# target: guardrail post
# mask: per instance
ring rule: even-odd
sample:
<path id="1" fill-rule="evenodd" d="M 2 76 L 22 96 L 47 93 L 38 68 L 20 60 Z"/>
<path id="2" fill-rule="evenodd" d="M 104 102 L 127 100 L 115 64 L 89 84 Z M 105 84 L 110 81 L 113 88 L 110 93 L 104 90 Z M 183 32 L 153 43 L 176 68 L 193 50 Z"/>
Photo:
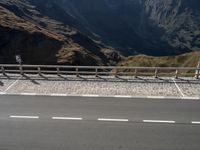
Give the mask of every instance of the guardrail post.
<path id="1" fill-rule="evenodd" d="M 95 68 L 95 76 L 97 79 L 98 75 L 98 68 Z"/>
<path id="2" fill-rule="evenodd" d="M 5 70 L 3 66 L 2 67 L 1 65 L 1 70 L 3 75 L 7 74 L 5 72 Z"/>
<path id="3" fill-rule="evenodd" d="M 158 69 L 156 67 L 155 72 L 155 78 L 158 78 Z"/>
<path id="4" fill-rule="evenodd" d="M 23 68 L 21 64 L 19 67 L 20 73 L 21 75 L 25 74 L 23 72 Z"/>
<path id="5" fill-rule="evenodd" d="M 200 62 L 198 62 L 197 68 L 195 76 L 196 79 L 199 79 L 200 71 Z"/>
<path id="6" fill-rule="evenodd" d="M 175 77 L 175 79 L 178 79 L 179 75 L 179 70 L 176 70 Z"/>
<path id="7" fill-rule="evenodd" d="M 57 71 L 57 75 L 60 75 L 60 70 L 58 66 L 56 69 Z"/>
<path id="8" fill-rule="evenodd" d="M 199 79 L 200 73 L 200 67 L 196 72 L 196 77 L 195 75 L 196 79 Z"/>
<path id="9" fill-rule="evenodd" d="M 76 77 L 79 77 L 79 68 L 76 68 Z"/>
<path id="10" fill-rule="evenodd" d="M 41 69 L 42 68 L 38 67 L 38 73 L 41 77 L 42 73 L 41 75 Z"/>
<path id="11" fill-rule="evenodd" d="M 135 69 L 135 78 L 139 77 L 138 76 L 138 71 L 139 70 Z"/>
<path id="12" fill-rule="evenodd" d="M 114 77 L 117 78 L 118 74 L 117 70 L 118 72 L 117 68 L 114 69 L 116 69 L 114 73 Z"/>

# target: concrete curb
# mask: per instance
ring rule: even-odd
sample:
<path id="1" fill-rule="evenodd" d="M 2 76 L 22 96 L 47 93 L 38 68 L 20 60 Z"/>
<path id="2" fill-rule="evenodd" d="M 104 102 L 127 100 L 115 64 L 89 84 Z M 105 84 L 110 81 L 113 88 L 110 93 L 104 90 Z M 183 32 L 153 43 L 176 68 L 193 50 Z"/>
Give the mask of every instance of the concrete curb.
<path id="1" fill-rule="evenodd" d="M 93 95 L 87 94 L 83 95 L 73 94 L 55 94 L 57 93 L 51 94 L 46 94 L 30 93 L 7 93 L 1 92 L 0 95 L 17 96 L 45 96 L 62 97 L 86 97 L 91 98 L 89 97 L 96 98 L 119 98 L 136 99 L 166 99 L 170 100 L 168 99 L 179 100 L 200 100 L 200 97 L 180 97 L 164 96 L 140 96 L 124 95 Z"/>

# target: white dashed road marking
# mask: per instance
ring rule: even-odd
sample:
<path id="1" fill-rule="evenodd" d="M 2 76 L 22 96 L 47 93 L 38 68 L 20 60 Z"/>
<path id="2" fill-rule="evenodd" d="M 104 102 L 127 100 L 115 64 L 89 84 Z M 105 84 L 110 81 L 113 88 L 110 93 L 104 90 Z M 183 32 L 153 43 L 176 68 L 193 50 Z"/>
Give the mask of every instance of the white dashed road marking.
<path id="1" fill-rule="evenodd" d="M 134 123 L 156 123 L 171 124 L 180 123 L 172 120 L 142 120 L 140 121 L 131 121 L 132 123 L 136 122 Z M 106 118 L 98 118 L 97 121 L 108 122 L 128 122 L 131 120 L 126 119 L 122 119 Z M 80 121 L 85 119 L 78 117 L 51 117 L 52 120 L 77 120 L 77 121 L 79 120 Z M 23 115 L 23 116 L 16 115 L 12 115 L 8 117 L 11 118 L 26 119 L 38 119 L 41 117 L 37 116 L 27 116 Z M 186 124 L 193 124 L 200 125 L 200 121 L 193 121 L 189 122 L 183 122 Z M 95 121 L 95 120 L 96 119 L 92 120 Z M 87 118 L 86 119 L 87 121 Z"/>
<path id="2" fill-rule="evenodd" d="M 117 119 L 103 118 L 98 118 L 98 121 L 107 121 L 120 122 L 128 122 L 130 120 L 126 119 Z"/>
<path id="3" fill-rule="evenodd" d="M 175 123 L 175 121 L 167 120 L 143 120 L 144 123 Z"/>
<path id="4" fill-rule="evenodd" d="M 52 117 L 53 120 L 83 120 L 83 118 L 79 118 L 71 117 Z"/>
<path id="5" fill-rule="evenodd" d="M 16 118 L 29 119 L 39 119 L 39 116 L 10 116 L 10 118 Z"/>
<path id="6" fill-rule="evenodd" d="M 200 121 L 193 121 L 190 123 L 195 124 L 200 124 Z"/>

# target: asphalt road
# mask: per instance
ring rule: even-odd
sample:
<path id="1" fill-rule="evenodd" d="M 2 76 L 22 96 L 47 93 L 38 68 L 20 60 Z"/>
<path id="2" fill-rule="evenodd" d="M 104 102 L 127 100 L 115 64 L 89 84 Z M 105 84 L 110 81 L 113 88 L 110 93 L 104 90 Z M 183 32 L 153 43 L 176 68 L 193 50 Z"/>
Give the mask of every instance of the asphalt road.
<path id="1" fill-rule="evenodd" d="M 92 98 L 70 97 L 58 97 L 36 96 L 0 96 L 0 150 L 119 150 L 144 150 L 148 149 L 149 150 L 200 150 L 200 101 L 194 100 L 157 100 L 133 99 L 111 98 Z"/>

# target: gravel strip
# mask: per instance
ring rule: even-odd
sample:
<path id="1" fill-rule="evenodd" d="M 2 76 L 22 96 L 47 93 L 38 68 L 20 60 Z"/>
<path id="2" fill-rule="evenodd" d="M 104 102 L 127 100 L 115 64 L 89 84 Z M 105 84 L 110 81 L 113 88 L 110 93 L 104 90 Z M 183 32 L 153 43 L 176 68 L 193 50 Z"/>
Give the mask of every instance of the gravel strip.
<path id="1" fill-rule="evenodd" d="M 19 79 L 20 76 L 18 75 L 14 75 L 10 76 L 9 74 L 9 76 L 5 76 L 1 74 L 0 75 L 0 92 L 4 92 L 11 84 L 12 86 L 12 82 L 13 83 L 18 79 Z"/>
<path id="2" fill-rule="evenodd" d="M 23 93 L 51 94 L 66 94 L 83 95 L 87 94 L 98 95 L 121 95 L 144 96 L 163 96 L 176 97 L 180 97 L 180 93 L 176 87 L 174 83 L 172 78 L 168 78 L 156 79 L 152 77 L 142 77 L 138 78 L 130 77 L 124 77 L 116 78 L 112 76 L 106 77 L 107 76 L 96 78 L 93 76 L 83 76 L 79 78 L 72 76 L 63 76 L 59 77 L 55 75 L 46 75 L 42 77 L 35 75 L 29 75 L 25 76 L 16 83 L 18 84 L 13 85 L 8 92 L 12 94 Z M 194 97 L 196 96 L 200 96 L 200 80 L 195 80 L 192 78 L 184 78 L 186 79 L 176 80 L 176 81 L 181 90 L 183 91 L 185 96 L 190 96 Z M 0 79 L 0 81 L 4 83 L 3 86 L 0 86 L 0 90 L 1 92 L 8 87 L 10 83 L 16 80 L 10 79 Z"/>

